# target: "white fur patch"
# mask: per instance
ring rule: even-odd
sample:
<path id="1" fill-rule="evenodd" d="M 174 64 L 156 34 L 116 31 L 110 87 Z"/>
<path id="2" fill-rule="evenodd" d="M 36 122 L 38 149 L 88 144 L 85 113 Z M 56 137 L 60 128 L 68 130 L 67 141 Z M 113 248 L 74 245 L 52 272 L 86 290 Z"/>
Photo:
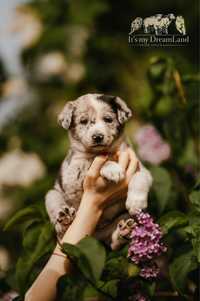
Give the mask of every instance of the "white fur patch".
<path id="1" fill-rule="evenodd" d="M 105 178 L 110 181 L 117 183 L 124 179 L 124 173 L 120 165 L 117 163 L 113 161 L 107 161 L 102 168 L 100 172 L 101 176 Z"/>

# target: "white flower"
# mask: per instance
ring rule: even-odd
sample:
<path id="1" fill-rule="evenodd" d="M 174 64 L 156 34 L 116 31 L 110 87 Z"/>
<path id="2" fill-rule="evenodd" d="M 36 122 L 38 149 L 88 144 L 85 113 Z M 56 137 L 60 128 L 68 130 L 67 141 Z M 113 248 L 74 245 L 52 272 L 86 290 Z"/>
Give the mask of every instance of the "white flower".
<path id="1" fill-rule="evenodd" d="M 11 201 L 13 200 L 11 199 L 5 198 L 0 192 L 0 222 L 6 221 L 6 220 L 11 214 L 14 211 L 15 207 L 15 203 Z"/>
<path id="2" fill-rule="evenodd" d="M 21 78 L 12 78 L 14 79 L 7 80 L 2 87 L 3 96 L 6 97 L 12 97 L 19 96 L 23 97 L 23 96 L 28 94 L 28 89 L 29 89 L 27 84 L 25 80 Z"/>
<path id="3" fill-rule="evenodd" d="M 0 246 L 0 277 L 4 276 L 4 275 L 9 268 L 10 266 L 10 256 L 6 248 L 2 246 Z"/>
<path id="4" fill-rule="evenodd" d="M 21 47 L 24 48 L 30 47 L 37 42 L 42 32 L 42 24 L 39 18 L 38 17 L 31 9 L 24 6 L 19 6 L 15 11 L 15 15 L 13 19 L 8 28 L 8 32 L 19 39 L 21 43 Z"/>
<path id="5" fill-rule="evenodd" d="M 45 79 L 51 76 L 60 75 L 64 75 L 67 71 L 67 63 L 64 56 L 61 52 L 57 51 L 55 51 L 44 55 L 41 57 L 39 59 L 36 66 L 36 71 L 41 79 Z"/>
<path id="6" fill-rule="evenodd" d="M 66 78 L 68 82 L 72 83 L 76 83 L 82 79 L 84 77 L 85 73 L 85 69 L 83 64 L 81 63 L 73 63 L 69 66 Z"/>
<path id="7" fill-rule="evenodd" d="M 5 154 L 0 160 L 0 186 L 20 186 L 25 187 L 29 186 L 33 182 L 43 177 L 45 173 L 45 167 L 40 159 L 37 154 L 31 153 L 25 153 L 20 150 L 15 150 Z"/>
<path id="8" fill-rule="evenodd" d="M 36 65 L 36 72 L 38 76 L 41 80 L 45 80 L 52 76 L 58 76 L 62 77 L 65 81 L 67 83 L 75 83 L 82 79 L 85 73 L 85 69 L 83 64 L 80 62 L 68 62 L 62 53 L 58 51 L 54 51 L 44 55 L 39 59 Z"/>
<path id="9" fill-rule="evenodd" d="M 0 12 L 0 16 L 2 20 L 0 23 L 0 37 L 1 35 L 0 44 L 0 54 L 5 66 L 7 73 L 11 75 L 20 76 L 25 75 L 24 68 L 21 59 L 21 53 L 23 49 L 31 46 L 37 42 L 42 32 L 42 25 L 37 15 L 31 10 L 22 6 L 16 7 L 18 5 L 13 1 L 6 1 L 11 2 L 10 5 L 3 5 Z"/>
<path id="10" fill-rule="evenodd" d="M 2 131 L 4 127 L 14 120 L 17 116 L 20 113 L 31 104 L 33 104 L 35 97 L 33 92 L 25 80 L 21 78 L 15 79 L 17 78 L 13 78 L 13 79 L 6 81 L 2 88 L 3 92 L 3 97 L 1 98 L 0 105 L 0 131 Z"/>

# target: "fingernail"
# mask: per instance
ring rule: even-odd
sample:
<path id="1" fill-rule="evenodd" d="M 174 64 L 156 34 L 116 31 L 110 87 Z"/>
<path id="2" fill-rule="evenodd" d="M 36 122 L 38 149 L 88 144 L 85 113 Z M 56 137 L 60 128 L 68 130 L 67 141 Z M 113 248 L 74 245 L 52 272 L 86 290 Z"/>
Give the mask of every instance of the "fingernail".
<path id="1" fill-rule="evenodd" d="M 125 151 L 127 147 L 128 146 L 124 143 L 122 143 L 120 147 L 120 151 Z"/>

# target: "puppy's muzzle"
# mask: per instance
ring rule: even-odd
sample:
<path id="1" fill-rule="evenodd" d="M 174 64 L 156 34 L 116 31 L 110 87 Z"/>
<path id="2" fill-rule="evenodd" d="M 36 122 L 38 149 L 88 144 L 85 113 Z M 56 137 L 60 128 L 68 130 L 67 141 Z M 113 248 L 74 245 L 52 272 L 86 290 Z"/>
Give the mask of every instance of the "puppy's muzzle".
<path id="1" fill-rule="evenodd" d="M 92 139 L 95 144 L 101 144 L 102 143 L 104 139 L 104 135 L 99 133 L 100 134 L 94 134 L 92 135 Z"/>

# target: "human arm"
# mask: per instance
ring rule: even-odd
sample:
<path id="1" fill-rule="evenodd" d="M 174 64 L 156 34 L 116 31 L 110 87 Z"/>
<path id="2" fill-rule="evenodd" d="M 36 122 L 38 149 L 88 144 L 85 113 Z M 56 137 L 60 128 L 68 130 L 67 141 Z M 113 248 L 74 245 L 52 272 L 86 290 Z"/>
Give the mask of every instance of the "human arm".
<path id="1" fill-rule="evenodd" d="M 119 158 L 119 163 L 125 172 L 126 176 L 119 184 L 109 183 L 100 176 L 100 170 L 107 159 L 105 156 L 97 157 L 92 164 L 84 182 L 84 193 L 78 210 L 75 219 L 66 232 L 61 242 L 62 243 L 68 242 L 66 243 L 76 244 L 87 235 L 92 235 L 103 212 L 104 208 L 113 197 L 126 191 L 130 179 L 136 167 L 136 159 L 133 152 L 129 149 L 120 153 Z M 61 251 L 59 245 L 57 245 L 49 260 L 26 294 L 25 301 L 53 301 L 56 296 L 56 285 L 59 278 L 66 273 L 70 273 L 70 261 Z"/>

